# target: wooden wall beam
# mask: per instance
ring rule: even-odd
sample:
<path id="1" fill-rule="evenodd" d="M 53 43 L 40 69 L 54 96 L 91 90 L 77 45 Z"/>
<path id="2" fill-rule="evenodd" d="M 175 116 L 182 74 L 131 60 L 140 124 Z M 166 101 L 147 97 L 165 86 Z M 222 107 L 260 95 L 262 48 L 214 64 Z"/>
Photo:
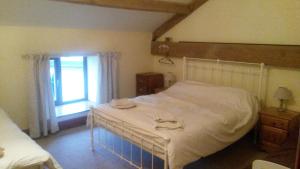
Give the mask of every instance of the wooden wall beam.
<path id="1" fill-rule="evenodd" d="M 164 56 L 164 53 L 158 49 L 161 44 L 167 44 L 170 48 L 169 55 L 172 57 L 184 57 L 182 56 L 190 57 L 210 59 L 216 59 L 236 61 L 258 63 L 264 63 L 271 66 L 285 67 L 296 68 L 300 68 L 300 45 L 268 45 L 246 44 L 220 43 L 191 42 L 163 42 L 153 41 L 152 44 L 151 54 L 156 55 Z"/>
<path id="2" fill-rule="evenodd" d="M 184 4 L 180 3 L 162 1 L 154 0 L 51 0 L 54 1 L 58 1 L 72 3 L 76 3 L 81 4 L 98 6 L 105 7 L 118 8 L 125 9 L 140 10 L 149 11 L 162 12 L 171 13 L 182 14 L 186 14 L 190 13 L 191 9 L 190 9 L 189 5 Z"/>
<path id="3" fill-rule="evenodd" d="M 161 25 L 153 32 L 153 36 L 152 40 L 154 41 L 156 40 L 176 25 L 187 17 L 194 11 L 204 4 L 204 3 L 208 1 L 209 0 L 195 0 L 189 5 L 190 11 L 191 12 L 184 14 L 176 14 L 171 18 L 167 21 Z"/>

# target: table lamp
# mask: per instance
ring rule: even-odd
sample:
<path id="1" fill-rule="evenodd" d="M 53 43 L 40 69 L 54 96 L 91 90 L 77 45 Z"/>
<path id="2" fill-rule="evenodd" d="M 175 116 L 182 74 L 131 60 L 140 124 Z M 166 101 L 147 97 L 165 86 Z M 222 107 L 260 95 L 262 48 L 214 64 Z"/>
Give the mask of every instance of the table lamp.
<path id="1" fill-rule="evenodd" d="M 292 94 L 291 91 L 284 87 L 279 87 L 275 93 L 274 96 L 276 98 L 280 101 L 280 107 L 278 109 L 279 112 L 285 112 L 287 107 L 287 101 L 291 99 L 292 98 Z"/>
<path id="2" fill-rule="evenodd" d="M 176 75 L 175 77 L 174 73 L 170 72 L 168 72 L 164 74 L 164 78 L 165 82 L 164 83 L 166 88 L 167 86 L 167 88 L 173 85 L 176 81 Z"/>

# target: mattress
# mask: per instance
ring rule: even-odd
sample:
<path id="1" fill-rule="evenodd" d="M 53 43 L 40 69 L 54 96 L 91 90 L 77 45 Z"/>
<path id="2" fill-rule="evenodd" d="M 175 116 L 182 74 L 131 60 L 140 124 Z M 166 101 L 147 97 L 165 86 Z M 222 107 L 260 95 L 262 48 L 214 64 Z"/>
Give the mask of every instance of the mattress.
<path id="1" fill-rule="evenodd" d="M 33 168 L 40 165 L 46 165 L 50 169 L 62 169 L 62 168 L 49 153 L 44 150 L 28 136 L 19 129 L 11 120 L 4 111 L 0 107 L 0 146 L 4 148 L 5 152 L 4 156 L 0 160 L 0 169 L 16 169 L 29 168 Z"/>
<path id="2" fill-rule="evenodd" d="M 114 119 L 124 121 L 132 126 L 139 132 L 141 132 L 151 137 L 159 136 L 165 139 L 169 139 L 168 150 L 168 162 L 171 169 L 182 169 L 185 165 L 198 159 L 212 154 L 223 149 L 238 140 L 254 127 L 258 119 L 259 103 L 256 97 L 247 91 L 240 89 L 228 87 L 218 86 L 202 83 L 179 82 L 167 90 L 157 94 L 137 97 L 132 100 L 138 105 L 134 108 L 130 109 L 114 109 L 107 104 L 103 104 L 96 107 L 95 113 L 110 120 Z M 154 126 L 156 123 L 153 117 L 154 112 L 167 112 L 171 114 L 184 124 L 184 129 L 172 130 L 156 130 Z"/>

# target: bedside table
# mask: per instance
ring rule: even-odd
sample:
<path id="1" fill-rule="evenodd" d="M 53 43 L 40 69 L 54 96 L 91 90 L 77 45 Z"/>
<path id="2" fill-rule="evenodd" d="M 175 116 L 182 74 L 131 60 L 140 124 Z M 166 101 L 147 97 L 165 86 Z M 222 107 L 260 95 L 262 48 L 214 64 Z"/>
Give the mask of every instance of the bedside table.
<path id="1" fill-rule="evenodd" d="M 136 74 L 136 94 L 137 96 L 144 95 L 154 94 L 155 93 L 155 89 L 159 88 L 163 88 L 164 86 L 164 78 L 163 74 L 159 73 L 152 72 L 148 72 L 146 73 L 142 73 Z"/>
<path id="2" fill-rule="evenodd" d="M 267 152 L 272 152 L 280 150 L 280 149 L 282 145 L 287 139 L 291 134 L 298 130 L 299 126 L 299 113 L 297 112 L 288 110 L 284 112 L 279 112 L 278 113 L 277 108 L 271 107 L 263 110 L 260 114 L 260 127 L 259 131 L 260 143 L 261 150 L 262 149 Z"/>

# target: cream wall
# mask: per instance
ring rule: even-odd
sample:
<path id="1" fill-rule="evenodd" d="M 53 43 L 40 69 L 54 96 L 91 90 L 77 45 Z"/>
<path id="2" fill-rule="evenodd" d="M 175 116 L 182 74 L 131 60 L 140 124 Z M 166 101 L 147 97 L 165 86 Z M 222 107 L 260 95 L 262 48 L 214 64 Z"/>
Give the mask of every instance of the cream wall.
<path id="1" fill-rule="evenodd" d="M 46 28 L 32 27 L 12 27 L 0 26 L 0 107 L 6 110 L 17 124 L 24 129 L 28 127 L 27 118 L 27 114 L 29 110 L 28 91 L 28 76 L 26 60 L 21 57 L 23 54 L 44 52 L 52 53 L 75 52 L 84 52 L 107 51 L 119 51 L 123 54 L 120 59 L 120 77 L 119 81 L 120 97 L 130 97 L 135 95 L 135 73 L 140 72 L 151 71 L 153 67 L 152 62 L 153 58 L 150 54 L 151 33 L 133 32 L 113 32 L 97 30 L 71 29 Z"/>
<path id="2" fill-rule="evenodd" d="M 164 35 L 161 39 L 165 37 L 172 37 L 174 41 L 212 42 L 243 43 L 274 44 L 287 44 L 300 45 L 300 1 L 298 0 L 240 0 L 210 0 L 180 23 Z M 267 96 L 267 106 L 278 106 L 278 101 L 272 97 L 278 86 L 285 86 L 292 90 L 294 97 L 294 101 L 290 102 L 289 107 L 291 109 L 300 111 L 300 69 L 288 69 L 271 67 L 269 72 Z M 154 62 L 154 71 L 164 72 L 168 71 L 175 72 L 180 79 L 181 77 L 181 67 L 182 63 L 181 59 L 174 59 L 176 63 L 174 66 L 158 64 L 158 57 L 155 57 Z"/>

